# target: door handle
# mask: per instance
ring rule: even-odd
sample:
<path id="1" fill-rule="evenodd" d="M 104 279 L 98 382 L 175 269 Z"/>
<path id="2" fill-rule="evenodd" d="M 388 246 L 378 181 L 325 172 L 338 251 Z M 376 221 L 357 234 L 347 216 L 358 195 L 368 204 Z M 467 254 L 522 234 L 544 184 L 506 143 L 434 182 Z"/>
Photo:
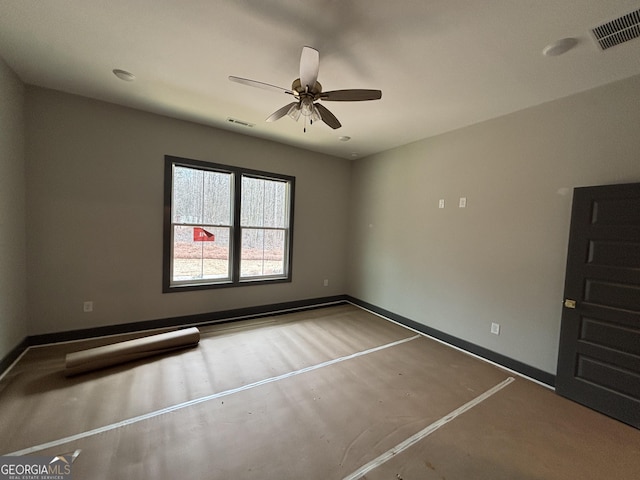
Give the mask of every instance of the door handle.
<path id="1" fill-rule="evenodd" d="M 572 299 L 565 299 L 564 302 L 564 307 L 572 309 L 575 309 L 576 307 L 576 301 Z"/>

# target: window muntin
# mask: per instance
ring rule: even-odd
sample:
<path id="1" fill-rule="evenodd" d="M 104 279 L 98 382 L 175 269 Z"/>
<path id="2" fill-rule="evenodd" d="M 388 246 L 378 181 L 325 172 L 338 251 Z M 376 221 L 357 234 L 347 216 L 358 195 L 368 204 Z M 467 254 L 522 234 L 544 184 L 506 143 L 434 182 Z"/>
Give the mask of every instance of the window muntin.
<path id="1" fill-rule="evenodd" d="M 291 281 L 291 250 L 294 177 L 262 172 L 174 157 L 165 156 L 165 217 L 163 287 L 164 292 L 240 285 L 249 283 Z"/>

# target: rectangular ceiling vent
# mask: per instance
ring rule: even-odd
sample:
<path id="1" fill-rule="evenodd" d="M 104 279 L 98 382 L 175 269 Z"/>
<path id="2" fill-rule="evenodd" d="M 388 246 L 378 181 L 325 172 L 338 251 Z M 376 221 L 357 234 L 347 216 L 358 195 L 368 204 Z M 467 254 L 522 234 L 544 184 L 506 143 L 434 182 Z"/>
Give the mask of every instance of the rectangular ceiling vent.
<path id="1" fill-rule="evenodd" d="M 246 127 L 250 128 L 254 127 L 255 124 L 253 124 L 240 120 L 229 117 L 227 120 L 230 123 Z"/>
<path id="2" fill-rule="evenodd" d="M 612 47 L 631 40 L 640 36 L 640 9 L 630 13 L 592 29 L 592 33 L 603 51 Z"/>

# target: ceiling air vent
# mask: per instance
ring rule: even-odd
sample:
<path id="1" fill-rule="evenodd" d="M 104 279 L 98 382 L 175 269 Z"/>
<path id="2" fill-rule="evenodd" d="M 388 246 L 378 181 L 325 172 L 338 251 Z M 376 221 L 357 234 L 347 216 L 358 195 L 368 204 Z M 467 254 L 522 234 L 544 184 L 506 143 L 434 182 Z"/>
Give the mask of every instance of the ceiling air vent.
<path id="1" fill-rule="evenodd" d="M 251 128 L 254 127 L 255 124 L 253 124 L 240 120 L 232 118 L 227 118 L 227 121 L 230 123 L 242 126 Z"/>
<path id="2" fill-rule="evenodd" d="M 636 38 L 640 36 L 640 9 L 630 13 L 592 29 L 592 33 L 603 51 L 604 50 Z"/>

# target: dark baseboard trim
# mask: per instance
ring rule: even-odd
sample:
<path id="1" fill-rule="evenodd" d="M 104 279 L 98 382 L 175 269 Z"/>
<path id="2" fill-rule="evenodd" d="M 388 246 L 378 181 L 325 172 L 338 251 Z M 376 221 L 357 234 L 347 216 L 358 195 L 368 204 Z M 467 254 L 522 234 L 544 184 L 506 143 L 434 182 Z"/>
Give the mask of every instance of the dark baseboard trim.
<path id="1" fill-rule="evenodd" d="M 164 328 L 179 327 L 197 325 L 201 326 L 234 321 L 251 319 L 287 313 L 298 310 L 310 310 L 324 307 L 328 304 L 346 303 L 346 295 L 336 295 L 338 296 L 325 297 L 287 302 L 282 303 L 236 309 L 176 317 L 107 326 L 32 336 L 28 338 L 28 344 L 32 346 L 91 338 Z"/>
<path id="2" fill-rule="evenodd" d="M 4 373 L 23 352 L 27 349 L 29 345 L 29 340 L 26 336 L 19 344 L 8 353 L 5 357 L 0 360 L 0 375 Z"/>
<path id="3" fill-rule="evenodd" d="M 325 307 L 329 304 L 351 303 L 381 315 L 408 327 L 503 366 L 550 386 L 555 386 L 555 375 L 543 371 L 523 363 L 456 337 L 450 335 L 348 295 L 333 296 L 221 311 L 138 322 L 31 336 L 27 337 L 0 361 L 0 374 L 4 372 L 29 346 L 33 346 L 135 332 L 155 329 L 198 325 L 202 326 L 283 314 L 294 311 L 311 310 Z"/>
<path id="4" fill-rule="evenodd" d="M 493 362 L 545 384 L 554 387 L 555 385 L 555 375 L 549 373 L 472 343 L 445 333 L 412 320 L 348 295 L 346 297 L 347 301 L 361 307 L 376 313 L 432 337 Z"/>

